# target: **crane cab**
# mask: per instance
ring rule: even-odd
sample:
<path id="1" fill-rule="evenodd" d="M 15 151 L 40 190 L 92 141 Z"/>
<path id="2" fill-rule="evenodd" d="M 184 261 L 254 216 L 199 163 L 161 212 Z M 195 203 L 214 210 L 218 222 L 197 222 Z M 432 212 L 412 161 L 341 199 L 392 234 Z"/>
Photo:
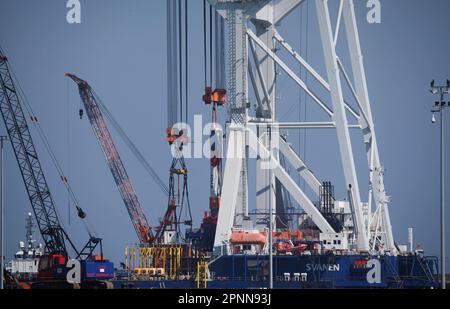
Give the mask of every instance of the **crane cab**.
<path id="1" fill-rule="evenodd" d="M 67 266 L 66 268 L 67 261 L 67 257 L 62 254 L 49 254 L 41 257 L 39 261 L 38 272 L 38 280 L 46 280 L 65 279 L 67 272 Z"/>

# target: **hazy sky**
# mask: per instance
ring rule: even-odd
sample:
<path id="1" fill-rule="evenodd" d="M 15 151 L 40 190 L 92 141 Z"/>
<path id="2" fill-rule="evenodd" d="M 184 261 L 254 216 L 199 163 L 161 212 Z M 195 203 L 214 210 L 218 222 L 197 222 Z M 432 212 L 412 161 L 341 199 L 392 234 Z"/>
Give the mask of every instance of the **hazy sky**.
<path id="1" fill-rule="evenodd" d="M 75 73 L 89 82 L 162 178 L 167 181 L 171 158 L 165 138 L 166 120 L 166 40 L 165 1 L 129 0 L 82 0 L 82 24 L 70 26 L 66 21 L 66 0 L 0 0 L 0 45 L 6 54 L 78 197 L 98 235 L 104 238 L 104 252 L 116 262 L 121 262 L 125 243 L 136 242 L 136 236 L 98 144 L 86 118 L 81 121 L 78 116 L 80 101 L 75 84 L 63 76 L 65 72 Z M 420 243 L 429 254 L 439 254 L 439 127 L 431 124 L 431 108 L 434 97 L 428 92 L 431 78 L 440 83 L 450 77 L 449 43 L 447 37 L 450 2 L 445 0 L 382 0 L 382 23 L 376 25 L 366 23 L 366 0 L 356 0 L 357 16 L 381 159 L 386 169 L 385 181 L 388 194 L 392 196 L 391 217 L 396 241 L 401 244 L 407 243 L 407 227 L 415 227 L 415 243 Z M 18 241 L 25 238 L 25 219 L 30 206 L 11 147 L 8 143 L 5 150 L 6 252 L 9 258 L 16 251 Z M 300 136 L 301 153 L 320 179 L 333 181 L 338 198 L 346 198 L 335 133 L 332 129 L 308 133 L 304 144 L 304 134 Z M 280 31 L 294 47 L 302 52 L 321 74 L 325 75 L 314 1 L 308 0 L 308 21 L 306 21 L 306 4 L 292 13 L 280 26 Z M 196 114 L 203 114 L 209 119 L 211 111 L 200 102 L 203 88 L 203 39 L 202 0 L 189 0 L 189 58 L 190 120 Z M 163 215 L 168 200 L 113 132 L 121 155 L 135 186 L 142 205 L 152 225 Z M 325 119 L 311 100 L 305 101 L 294 83 L 283 73 L 278 76 L 279 118 L 284 121 Z M 67 194 L 40 141 L 34 133 L 36 144 L 61 220 L 79 246 L 87 240 L 87 235 L 72 209 L 69 222 Z M 190 171 L 190 193 L 194 222 L 197 227 L 208 205 L 209 183 L 209 162 L 205 159 L 186 160 Z M 353 132 L 353 138 L 363 200 L 367 191 L 367 177 L 363 172 L 365 161 L 361 133 Z M 292 130 L 288 137 L 296 149 L 299 145 L 299 134 Z M 285 52 L 279 55 L 298 72 L 299 68 Z M 344 62 L 349 61 L 341 45 L 337 48 Z M 250 193 L 254 193 L 254 181 L 250 181 Z M 310 85 L 325 98 L 315 83 Z M 337 1 L 330 0 L 330 6 L 335 9 Z M 219 117 L 222 121 L 227 117 L 222 110 Z M 2 124 L 0 133 L 6 133 Z"/>

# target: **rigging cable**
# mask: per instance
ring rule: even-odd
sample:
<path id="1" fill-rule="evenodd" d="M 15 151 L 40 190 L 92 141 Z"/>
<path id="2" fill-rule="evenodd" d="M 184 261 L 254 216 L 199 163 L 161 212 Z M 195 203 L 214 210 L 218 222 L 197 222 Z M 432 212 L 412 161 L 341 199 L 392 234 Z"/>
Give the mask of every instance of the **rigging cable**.
<path id="1" fill-rule="evenodd" d="M 179 88 L 178 90 L 180 102 L 180 113 L 178 122 L 185 122 L 187 125 L 188 117 L 188 94 L 189 96 L 188 82 L 188 11 L 187 0 L 184 1 L 180 0 L 178 2 L 178 45 L 179 67 L 177 71 L 179 74 Z M 174 224 L 178 235 L 182 238 L 179 224 L 179 220 L 182 216 L 183 210 L 188 211 L 190 216 L 190 225 L 192 225 L 192 219 L 189 200 L 188 200 L 187 187 L 187 170 L 182 151 L 183 143 L 180 139 L 181 144 L 177 149 L 172 161 L 172 165 L 170 170 L 169 191 L 169 207 L 173 200 L 177 200 L 179 208 L 179 217 L 176 210 L 172 213 L 174 217 L 171 221 L 170 225 Z M 174 174 L 177 174 L 177 189 L 175 192 L 174 184 L 175 186 Z M 183 207 L 185 198 L 185 196 L 188 201 L 187 204 L 187 210 Z M 181 169 L 176 169 L 177 162 L 181 165 Z M 181 184 L 181 175 L 183 175 L 183 180 Z M 185 114 L 183 115 L 183 109 L 185 109 Z M 183 1 L 184 3 L 184 13 L 183 10 Z M 162 225 L 162 229 L 164 229 L 164 225 Z M 183 21 L 183 14 L 184 16 L 184 24 Z M 180 170 L 184 172 L 179 173 Z M 184 34 L 183 31 L 183 25 L 184 27 Z"/>
<path id="2" fill-rule="evenodd" d="M 212 48 L 213 40 L 213 36 L 212 31 L 213 33 L 212 24 L 212 6 L 210 3 L 209 8 L 209 44 L 210 70 L 210 82 L 212 87 L 213 80 L 212 76 L 213 72 L 213 46 Z"/>
<path id="3" fill-rule="evenodd" d="M 67 134 L 66 138 L 67 144 L 67 165 L 68 177 L 70 177 L 70 164 L 71 160 L 70 151 L 70 142 L 71 144 L 70 137 L 70 101 L 69 90 L 70 92 L 69 84 L 69 80 L 66 80 L 66 93 L 67 105 L 66 109 L 67 111 Z M 71 212 L 70 214 L 71 204 L 70 193 L 67 189 L 67 206 L 68 224 L 70 227 L 71 223 Z"/>
<path id="4" fill-rule="evenodd" d="M 188 34 L 188 11 L 187 0 L 185 0 L 185 122 L 187 126 L 188 120 L 188 101 L 189 103 L 188 96 L 189 92 L 188 91 Z M 187 180 L 188 176 L 186 174 L 183 180 L 183 189 L 182 204 L 181 202 L 182 208 L 180 211 L 180 220 L 181 218 L 182 212 L 184 204 L 184 198 L 186 194 L 187 209 L 191 222 L 192 220 L 192 216 L 191 212 L 189 199 L 188 194 L 188 184 Z M 185 165 L 184 156 L 182 159 L 182 163 L 184 167 Z"/>
<path id="5" fill-rule="evenodd" d="M 130 138 L 125 132 L 118 122 L 112 114 L 93 89 L 91 89 L 99 105 L 100 109 L 104 115 L 108 120 L 119 135 L 122 140 L 132 152 L 138 161 L 144 168 L 165 195 L 169 194 L 169 190 L 165 184 L 158 175 L 156 171 L 152 167 Z"/>
<path id="6" fill-rule="evenodd" d="M 80 217 L 81 218 L 86 230 L 90 237 L 96 234 L 94 227 L 90 224 L 88 219 L 85 217 L 85 213 L 80 206 L 77 198 L 60 164 L 38 119 L 35 115 L 33 108 L 29 102 L 27 97 L 21 86 L 20 81 L 14 72 L 15 72 L 11 64 L 9 63 L 11 70 L 12 76 L 18 88 L 18 95 L 24 103 L 25 109 L 33 124 L 37 132 L 39 137 L 43 143 L 44 147 L 50 158 L 59 175 L 61 181 L 62 181 L 68 192 Z M 58 217 L 61 217 L 57 207 L 55 210 L 57 213 Z M 63 225 L 62 221 L 60 224 Z"/>
<path id="7" fill-rule="evenodd" d="M 182 8 L 182 4 L 181 0 L 179 0 L 178 3 L 178 27 L 179 31 L 178 35 L 179 53 L 179 80 L 180 86 L 179 84 L 180 90 L 179 88 L 180 108 L 180 118 L 177 120 L 182 122 L 183 118 L 183 68 L 182 64 L 183 56 L 181 51 L 182 49 L 182 12 L 181 14 Z"/>
<path id="8" fill-rule="evenodd" d="M 204 56 L 204 75 L 205 89 L 208 85 L 207 80 L 207 39 L 206 13 L 206 0 L 204 0 L 203 3 L 203 30 Z"/>
<path id="9" fill-rule="evenodd" d="M 185 0 L 185 122 L 187 125 L 188 121 L 188 93 L 189 95 L 188 88 L 189 90 L 188 83 L 188 33 L 188 9 L 187 0 Z"/>

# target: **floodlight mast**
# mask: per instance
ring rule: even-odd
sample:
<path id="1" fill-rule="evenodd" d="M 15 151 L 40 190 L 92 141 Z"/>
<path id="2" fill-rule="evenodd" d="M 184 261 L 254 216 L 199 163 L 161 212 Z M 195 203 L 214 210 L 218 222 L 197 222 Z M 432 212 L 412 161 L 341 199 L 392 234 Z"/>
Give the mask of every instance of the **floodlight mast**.
<path id="1" fill-rule="evenodd" d="M 267 213 L 270 203 L 275 204 L 275 180 L 279 181 L 324 234 L 336 232 L 314 205 L 313 201 L 279 163 L 278 155 L 282 154 L 295 166 L 313 192 L 318 192 L 321 183 L 299 156 L 288 143 L 279 138 L 279 128 L 290 125 L 277 121 L 276 68 L 283 70 L 330 118 L 330 122 L 309 124 L 308 128 L 330 127 L 336 129 L 344 177 L 345 188 L 352 188 L 354 222 L 356 234 L 356 251 L 397 255 L 398 251 L 394 243 L 388 207 L 389 199 L 384 186 L 384 170 L 379 156 L 357 26 L 353 0 L 342 0 L 338 20 L 344 22 L 347 40 L 343 40 L 350 52 L 352 76 L 347 73 L 337 54 L 336 46 L 339 41 L 339 25 L 332 30 L 328 0 L 316 0 L 316 13 L 319 23 L 328 81 L 323 78 L 302 56 L 293 49 L 277 30 L 278 24 L 295 9 L 307 1 L 303 0 L 282 0 L 278 1 L 260 0 L 237 1 L 227 0 L 207 0 L 226 19 L 228 32 L 228 85 L 227 89 L 229 106 L 228 147 L 222 191 L 222 206 L 219 211 L 215 242 L 217 248 L 229 242 L 233 227 L 245 227 L 248 223 L 238 219 L 248 210 L 246 157 L 249 148 L 257 153 L 257 213 Z M 369 186 L 368 209 L 364 208 L 357 178 L 352 145 L 349 129 L 355 127 L 362 130 L 367 153 Z M 276 52 L 281 47 L 286 49 L 330 94 L 333 109 L 329 108 Z M 271 173 L 263 168 L 265 154 L 269 154 L 268 142 L 280 139 L 280 147 L 275 147 L 271 153 L 274 168 Z M 257 103 L 256 118 L 249 115 L 248 80 L 253 88 Z M 358 105 L 357 111 L 344 100 L 343 81 L 348 84 Z M 256 146 L 249 142 L 248 137 L 253 123 L 258 129 Z M 359 125 L 350 125 L 347 114 L 352 115 Z M 305 124 L 291 124 L 289 128 L 302 128 Z M 247 25 L 251 22 L 255 26 L 255 33 Z M 372 212 L 372 198 L 375 206 Z M 267 126 L 272 126 L 270 133 Z"/>
<path id="2" fill-rule="evenodd" d="M 444 112 L 446 108 L 450 107 L 450 102 L 445 102 L 445 94 L 450 94 L 450 80 L 446 80 L 446 86 L 435 86 L 435 80 L 432 80 L 430 87 L 430 92 L 435 95 L 439 95 L 439 101 L 435 102 L 432 112 L 432 123 L 436 122 L 435 113 L 440 113 L 440 186 L 440 218 L 441 258 L 441 285 L 442 289 L 446 289 L 446 284 L 445 241 L 445 174 L 444 170 L 445 160 L 445 147 L 444 143 L 445 141 L 444 132 L 445 134 Z"/>

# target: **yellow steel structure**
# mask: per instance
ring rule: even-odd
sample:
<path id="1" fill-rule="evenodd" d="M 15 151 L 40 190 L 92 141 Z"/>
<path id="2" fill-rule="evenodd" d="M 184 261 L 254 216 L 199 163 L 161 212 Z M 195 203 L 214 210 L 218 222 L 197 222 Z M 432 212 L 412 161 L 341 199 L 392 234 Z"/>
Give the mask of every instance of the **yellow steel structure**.
<path id="1" fill-rule="evenodd" d="M 201 261 L 200 260 L 197 264 L 197 288 L 207 288 L 207 280 L 208 266 L 207 262 Z"/>
<path id="2" fill-rule="evenodd" d="M 182 257 L 189 257 L 193 254 L 191 248 L 188 246 L 176 244 L 166 245 L 140 245 L 132 244 L 126 246 L 124 254 L 125 256 L 125 265 L 127 270 L 130 270 L 133 276 L 161 276 L 170 279 L 177 279 L 181 269 Z"/>

